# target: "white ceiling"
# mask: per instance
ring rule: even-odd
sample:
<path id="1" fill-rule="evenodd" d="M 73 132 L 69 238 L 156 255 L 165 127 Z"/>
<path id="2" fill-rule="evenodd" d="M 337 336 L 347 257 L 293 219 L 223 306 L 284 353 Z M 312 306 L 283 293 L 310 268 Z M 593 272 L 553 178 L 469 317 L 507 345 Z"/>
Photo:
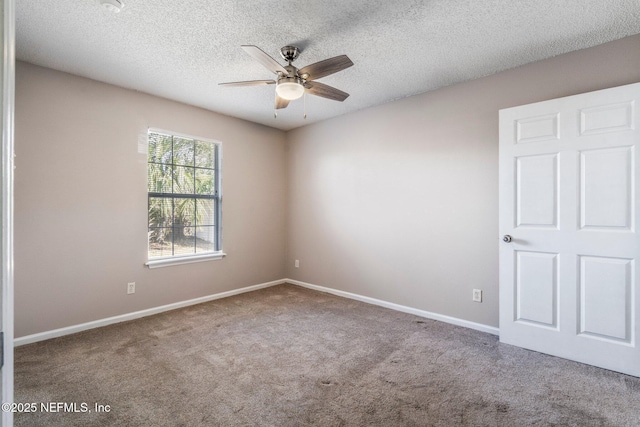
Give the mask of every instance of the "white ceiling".
<path id="1" fill-rule="evenodd" d="M 286 130 L 335 116 L 484 76 L 531 62 L 640 33 L 640 0 L 314 0 L 244 0 L 124 0 L 126 6 L 118 15 L 103 9 L 96 0 L 17 0 L 16 55 L 20 60 L 194 105 L 221 113 Z M 250 87 L 219 87 L 220 82 L 265 79 L 274 77 L 239 47 L 244 44 L 255 44 L 284 65 L 278 50 L 289 43 L 300 47 L 303 52 L 294 64 L 299 67 L 341 54 L 349 55 L 355 66 L 319 80 L 351 94 L 343 103 L 312 96 L 306 97 L 308 119 L 303 120 L 303 100 L 294 101 L 273 119 L 274 85 Z"/>

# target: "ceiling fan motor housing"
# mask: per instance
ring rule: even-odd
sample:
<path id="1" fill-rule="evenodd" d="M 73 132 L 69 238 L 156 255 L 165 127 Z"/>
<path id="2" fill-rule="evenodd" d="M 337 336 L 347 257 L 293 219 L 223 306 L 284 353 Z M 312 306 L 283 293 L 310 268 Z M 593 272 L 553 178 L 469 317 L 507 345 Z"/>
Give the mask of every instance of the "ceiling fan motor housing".
<path id="1" fill-rule="evenodd" d="M 291 65 L 287 65 L 283 67 L 287 72 L 287 75 L 283 75 L 286 77 L 300 77 L 298 74 L 298 70 L 295 66 Z"/>

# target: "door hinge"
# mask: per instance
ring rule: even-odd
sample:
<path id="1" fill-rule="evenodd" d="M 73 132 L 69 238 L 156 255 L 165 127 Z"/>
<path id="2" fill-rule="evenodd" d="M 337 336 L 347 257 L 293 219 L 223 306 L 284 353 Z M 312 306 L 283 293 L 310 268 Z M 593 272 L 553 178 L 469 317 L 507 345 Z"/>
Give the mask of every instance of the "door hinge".
<path id="1" fill-rule="evenodd" d="M 0 367 L 1 369 L 4 365 L 4 332 L 0 332 Z"/>

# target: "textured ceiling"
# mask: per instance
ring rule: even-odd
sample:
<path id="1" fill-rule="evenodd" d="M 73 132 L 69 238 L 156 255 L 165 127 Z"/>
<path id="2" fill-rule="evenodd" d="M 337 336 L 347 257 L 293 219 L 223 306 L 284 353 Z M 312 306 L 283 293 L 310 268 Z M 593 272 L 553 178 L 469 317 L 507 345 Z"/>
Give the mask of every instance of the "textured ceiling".
<path id="1" fill-rule="evenodd" d="M 124 0 L 126 7 L 118 15 L 103 9 L 96 0 L 18 0 L 16 56 L 20 60 L 194 105 L 218 112 L 286 130 L 324 119 L 505 70 L 516 66 L 640 33 L 640 0 L 394 0 L 280 0 L 276 1 L 254 0 Z M 274 86 L 238 87 L 218 87 L 219 82 L 266 79 L 273 76 L 239 47 L 244 44 L 257 45 L 280 62 L 279 48 L 290 43 L 303 50 L 295 65 L 299 67 L 341 54 L 347 54 L 356 65 L 319 81 L 350 93 L 350 97 L 342 103 L 311 96 L 306 101 L 307 119 L 303 120 L 303 99 L 294 101 L 273 119 Z"/>

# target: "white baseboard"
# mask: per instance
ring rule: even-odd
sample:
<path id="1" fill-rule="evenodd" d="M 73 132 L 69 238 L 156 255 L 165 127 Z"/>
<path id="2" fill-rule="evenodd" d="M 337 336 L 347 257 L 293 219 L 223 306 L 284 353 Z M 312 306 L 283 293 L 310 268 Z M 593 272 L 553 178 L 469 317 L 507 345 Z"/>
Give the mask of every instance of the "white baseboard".
<path id="1" fill-rule="evenodd" d="M 430 312 L 360 295 L 290 279 L 282 279 L 206 296 L 121 315 L 39 333 L 25 336 L 14 339 L 14 346 L 19 346 L 59 337 L 91 329 L 140 318 L 172 310 L 253 291 L 281 284 L 288 283 L 318 291 L 332 294 L 342 297 L 380 306 L 398 311 L 416 315 L 422 317 L 477 330 L 499 336 L 499 329 L 494 327 L 448 316 Z"/>
<path id="2" fill-rule="evenodd" d="M 290 283 L 299 286 L 359 301 L 388 308 L 394 310 L 411 314 L 426 318 L 435 320 L 484 332 L 499 336 L 499 329 L 495 327 L 490 326 L 457 318 L 430 312 L 393 303 L 343 291 L 325 287 L 290 279 L 284 279 L 283 282 Z"/>
<path id="3" fill-rule="evenodd" d="M 21 337 L 14 339 L 14 346 L 19 346 L 62 336 L 100 327 L 122 322 L 136 319 L 180 308 L 240 294 L 285 283 L 284 279 L 246 287 L 188 300 L 130 313 L 107 318 L 53 330 Z"/>

